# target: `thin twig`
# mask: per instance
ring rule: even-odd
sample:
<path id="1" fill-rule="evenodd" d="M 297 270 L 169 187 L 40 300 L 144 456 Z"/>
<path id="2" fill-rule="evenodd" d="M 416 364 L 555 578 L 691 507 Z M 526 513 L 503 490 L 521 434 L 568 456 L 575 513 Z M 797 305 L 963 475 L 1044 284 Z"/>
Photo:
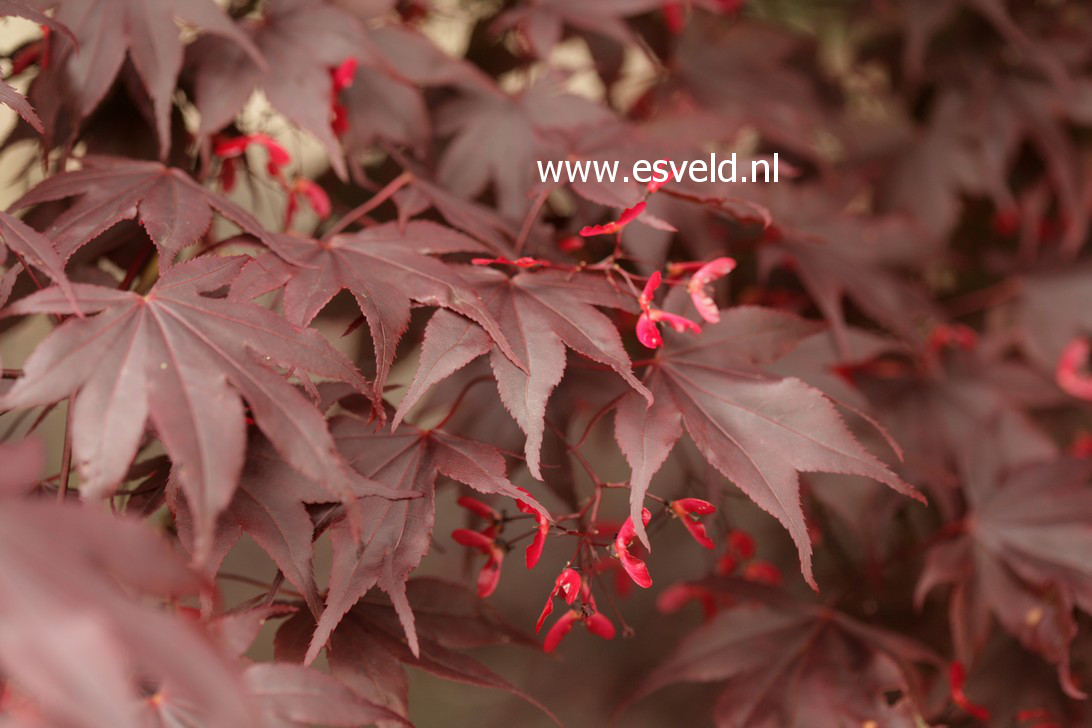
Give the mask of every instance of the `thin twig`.
<path id="1" fill-rule="evenodd" d="M 62 502 L 66 499 L 68 490 L 71 471 L 72 449 L 72 438 L 71 427 L 74 409 L 72 401 L 70 400 L 66 417 L 61 469 L 60 486 L 58 492 L 58 501 Z"/>

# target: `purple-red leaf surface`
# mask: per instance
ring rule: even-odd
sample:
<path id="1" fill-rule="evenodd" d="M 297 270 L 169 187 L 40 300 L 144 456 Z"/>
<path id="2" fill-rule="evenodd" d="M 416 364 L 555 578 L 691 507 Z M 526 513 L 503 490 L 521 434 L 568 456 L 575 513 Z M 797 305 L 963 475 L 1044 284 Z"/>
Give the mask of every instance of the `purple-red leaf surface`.
<path id="1" fill-rule="evenodd" d="M 265 309 L 201 295 L 228 285 L 246 259 L 205 257 L 175 267 L 146 295 L 75 283 L 76 308 L 55 288 L 22 299 L 8 309 L 9 314 L 81 312 L 100 315 L 68 320 L 41 344 L 28 361 L 24 377 L 2 398 L 5 408 L 50 404 L 77 391 L 72 417 L 74 458 L 82 477 L 81 493 L 90 500 L 108 495 L 124 477 L 143 436 L 146 420 L 153 424 L 173 462 L 197 521 L 199 554 L 207 552 L 213 521 L 231 500 L 243 465 L 246 434 L 244 399 L 253 418 L 290 464 L 343 498 L 351 498 L 362 485 L 337 454 L 320 412 L 274 366 L 292 367 L 352 384 L 364 390 L 367 386 L 356 369 L 317 332 L 293 326 Z"/>

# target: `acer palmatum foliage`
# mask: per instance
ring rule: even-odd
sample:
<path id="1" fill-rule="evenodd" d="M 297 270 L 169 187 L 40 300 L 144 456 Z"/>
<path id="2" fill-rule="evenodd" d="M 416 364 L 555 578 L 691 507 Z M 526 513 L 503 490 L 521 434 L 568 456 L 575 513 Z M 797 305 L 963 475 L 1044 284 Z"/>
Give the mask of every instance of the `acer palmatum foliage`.
<path id="1" fill-rule="evenodd" d="M 0 0 L 23 40 L 10 45 L 0 99 L 19 118 L 0 151 L 15 194 L 0 218 L 0 721 L 16 726 L 597 725 L 614 716 L 638 726 L 1090 726 L 1092 575 L 1092 265 L 1086 252 L 1092 208 L 1092 8 L 1081 2 L 785 2 L 702 0 L 432 2 L 398 0 Z M 536 161 L 660 161 L 669 169 L 716 153 L 780 160 L 779 183 L 541 179 Z"/>

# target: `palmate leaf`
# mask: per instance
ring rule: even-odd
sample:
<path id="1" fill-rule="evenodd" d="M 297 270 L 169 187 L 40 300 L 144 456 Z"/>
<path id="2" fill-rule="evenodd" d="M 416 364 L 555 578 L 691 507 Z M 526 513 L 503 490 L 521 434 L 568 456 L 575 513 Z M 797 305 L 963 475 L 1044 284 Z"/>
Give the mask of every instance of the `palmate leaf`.
<path id="1" fill-rule="evenodd" d="M 846 214 L 837 202 L 804 185 L 766 185 L 756 199 L 770 207 L 776 217 L 776 235 L 760 247 L 760 264 L 767 270 L 782 264 L 794 272 L 828 322 L 843 349 L 846 345 L 847 329 L 844 300 L 849 298 L 860 311 L 908 341 L 917 341 L 941 318 L 923 285 L 895 271 L 895 265 L 918 265 L 931 250 L 922 244 L 914 228 L 898 217 L 857 217 Z"/>
<path id="2" fill-rule="evenodd" d="M 631 511 L 637 526 L 649 482 L 679 440 L 685 428 L 707 461 L 786 527 L 796 544 L 805 581 L 817 589 L 811 569 L 811 545 L 801 505 L 798 472 L 823 472 L 867 476 L 907 495 L 922 498 L 852 436 L 834 405 L 823 393 L 798 379 L 778 377 L 761 368 L 791 350 L 796 343 L 815 330 L 815 325 L 788 314 L 752 307 L 741 307 L 723 311 L 720 323 L 707 326 L 697 341 L 668 333 L 666 345 L 652 365 L 645 381 L 655 398 L 651 407 L 631 393 L 619 402 L 615 420 L 615 436 L 631 467 Z M 637 530 L 647 546 L 643 527 Z"/>
<path id="3" fill-rule="evenodd" d="M 467 60 L 449 55 L 438 47 L 434 41 L 411 25 L 384 24 L 380 27 L 367 27 L 368 47 L 376 56 L 362 58 L 352 85 L 340 95 L 346 107 L 348 128 L 341 140 L 351 160 L 361 158 L 371 147 L 377 137 L 409 146 L 417 151 L 425 148 L 431 128 L 423 87 L 456 86 L 471 89 L 488 89 L 493 81 Z"/>
<path id="4" fill-rule="evenodd" d="M 606 109 L 578 96 L 562 93 L 550 81 L 538 81 L 513 97 L 495 88 L 456 100 L 441 109 L 437 125 L 439 134 L 453 136 L 437 168 L 437 181 L 448 190 L 467 198 L 476 197 L 491 185 L 497 198 L 496 208 L 503 218 L 520 219 L 529 205 L 528 194 L 532 187 L 536 160 L 559 158 L 558 147 L 550 137 L 561 132 L 575 133 L 608 122 L 615 117 Z"/>
<path id="5" fill-rule="evenodd" d="M 44 132 L 44 127 L 41 120 L 26 97 L 4 81 L 0 79 L 0 104 L 6 105 L 12 109 L 39 133 Z"/>
<path id="6" fill-rule="evenodd" d="M 21 17 L 42 25 L 70 34 L 64 27 L 60 25 L 52 18 L 31 5 L 20 0 L 0 0 L 0 17 Z M 29 0 L 32 4 L 34 0 Z"/>
<path id="7" fill-rule="evenodd" d="M 515 239 L 518 233 L 491 209 L 485 206 L 458 196 L 423 178 L 419 171 L 411 170 L 412 178 L 408 184 L 394 195 L 393 200 L 397 207 L 399 224 L 405 225 L 408 221 L 431 207 L 450 225 L 476 239 L 486 243 L 498 253 L 507 249 L 507 241 Z"/>
<path id="8" fill-rule="evenodd" d="M 969 511 L 957 536 L 937 544 L 929 553 L 915 594 L 919 605 L 935 586 L 953 584 L 949 611 L 957 654 L 968 663 L 983 649 L 990 634 L 991 613 L 1003 628 L 1019 639 L 1025 648 L 1040 654 L 1057 668 L 1062 687 L 1072 697 L 1084 697 L 1069 673 L 1069 647 L 1078 629 L 1072 613 L 1074 606 L 1092 614 L 1092 569 L 1084 555 L 1092 548 L 1092 532 L 1087 525 L 1092 518 L 1092 463 L 1076 460 L 1035 460 L 1005 446 L 997 432 L 982 428 L 978 443 L 969 449 L 962 463 L 963 481 Z"/>
<path id="9" fill-rule="evenodd" d="M 11 481 L 14 471 L 0 475 L 0 557 L 5 565 L 0 576 L 0 661 L 5 677 L 5 692 L 25 691 L 35 697 L 47 724 L 91 728 L 104 725 L 133 728 L 146 725 L 140 718 L 147 701 L 141 690 L 165 691 L 190 707 L 201 725 L 222 728 L 253 724 L 256 714 L 231 663 L 189 622 L 148 602 L 172 600 L 203 589 L 203 581 L 187 569 L 173 548 L 136 520 L 116 518 L 99 508 L 7 497 L 18 494 Z M 31 465 L 35 453 L 5 445 L 0 450 L 6 466 Z"/>
<path id="10" fill-rule="evenodd" d="M 429 549 L 434 519 L 436 477 L 443 475 L 463 483 L 483 493 L 503 495 L 529 503 L 549 518 L 549 514 L 532 498 L 515 487 L 505 476 L 504 456 L 490 446 L 449 435 L 439 430 L 425 431 L 407 428 L 396 434 L 377 433 L 358 418 L 345 416 L 331 420 L 331 431 L 347 461 L 363 475 L 403 494 L 422 494 L 417 499 L 398 501 L 375 498 L 362 499 L 359 539 L 355 538 L 348 518 L 337 521 L 330 527 L 333 561 L 326 603 L 306 655 L 307 664 L 314 660 L 349 609 L 375 585 L 388 594 L 402 624 L 411 652 L 418 654 L 418 638 L 404 583 Z"/>
<path id="11" fill-rule="evenodd" d="M 508 11 L 498 19 L 500 26 L 518 25 L 527 37 L 536 55 L 541 58 L 546 58 L 555 45 L 560 41 L 566 26 L 610 38 L 621 44 L 634 42 L 634 36 L 624 21 L 625 17 L 633 16 L 660 9 L 663 4 L 657 0 L 601 0 L 593 5 L 575 0 L 544 0 Z"/>
<path id="12" fill-rule="evenodd" d="M 1075 337 L 1092 335 L 1092 267 L 1082 264 L 1059 269 L 1035 272 L 1023 277 L 1018 284 L 1019 295 L 1016 301 L 1016 335 L 1029 358 L 1044 370 L 1053 374 L 1064 349 Z"/>
<path id="13" fill-rule="evenodd" d="M 0 256 L 2 256 L 5 246 L 19 256 L 25 263 L 45 272 L 62 290 L 71 299 L 73 294 L 70 284 L 64 272 L 64 264 L 50 240 L 27 225 L 20 219 L 0 211 Z"/>
<path id="14" fill-rule="evenodd" d="M 199 241 L 209 228 L 214 210 L 267 244 L 273 242 L 256 218 L 227 199 L 202 187 L 183 171 L 157 163 L 110 157 L 86 157 L 81 160 L 82 168 L 53 176 L 39 184 L 14 203 L 13 210 L 68 198 L 76 198 L 71 207 L 57 217 L 43 233 L 54 242 L 61 257 L 65 261 L 78 249 L 122 220 L 137 219 L 161 252 L 161 265 L 168 268 L 180 250 Z"/>
<path id="15" fill-rule="evenodd" d="M 227 286 L 246 259 L 204 257 L 176 266 L 145 295 L 84 284 L 74 285 L 78 310 L 54 287 L 29 296 L 8 308 L 7 314 L 101 312 L 99 316 L 68 320 L 45 339 L 28 359 L 23 376 L 0 402 L 6 408 L 52 404 L 75 393 L 72 426 L 74 455 L 81 477 L 81 493 L 88 498 L 107 496 L 124 477 L 150 418 L 170 457 L 196 519 L 198 557 L 208 555 L 214 520 L 231 500 L 243 465 L 246 433 L 245 400 L 256 423 L 291 465 L 341 498 L 389 490 L 355 475 L 338 455 L 319 410 L 270 365 L 288 366 L 349 383 L 363 391 L 367 387 L 358 371 L 316 331 L 296 328 L 266 309 L 200 295 Z"/>
<path id="16" fill-rule="evenodd" d="M 1045 388 L 1030 368 L 1015 362 L 998 361 L 984 352 L 955 351 L 945 355 L 943 364 L 924 371 L 903 367 L 903 376 L 895 378 L 869 375 L 869 361 L 860 362 L 862 371 L 852 376 L 861 390 L 867 394 L 879 418 L 905 453 L 905 469 L 915 481 L 931 488 L 943 513 L 949 507 L 960 459 L 976 445 L 985 430 L 997 428 L 1001 449 L 1012 457 L 1048 460 L 1058 455 L 1058 447 L 1025 409 L 1030 405 L 1038 407 L 1043 400 L 1036 390 Z M 1047 383 L 1049 394 L 1057 392 Z"/>
<path id="17" fill-rule="evenodd" d="M 324 673 L 295 664 L 283 663 L 258 663 L 247 668 L 243 676 L 248 688 L 255 697 L 263 713 L 263 726 L 274 728 L 281 726 L 307 726 L 317 724 L 329 726 L 356 726 L 381 722 L 409 725 L 408 721 L 388 709 L 364 699 L 338 680 Z"/>
<path id="18" fill-rule="evenodd" d="M 178 20 L 200 30 L 226 38 L 239 46 L 257 62 L 261 62 L 259 54 L 245 34 L 210 0 L 33 0 L 33 4 L 43 8 L 56 7 L 55 19 L 75 33 L 75 45 L 62 36 L 53 44 L 48 70 L 36 81 L 34 98 L 47 102 L 53 109 L 46 115 L 46 125 L 51 131 L 61 107 L 71 105 L 79 121 L 88 117 L 103 100 L 128 56 L 152 104 L 161 157 L 165 157 L 170 147 L 170 118 L 172 100 L 183 58 L 183 45 Z"/>
<path id="19" fill-rule="evenodd" d="M 409 324 L 412 303 L 448 308 L 481 325 L 518 369 L 527 367 L 526 353 L 516 354 L 495 318 L 468 281 L 464 281 L 458 269 L 434 258 L 430 254 L 483 250 L 478 243 L 450 229 L 430 222 L 411 222 L 402 227 L 392 223 L 321 241 L 284 235 L 274 237 L 277 247 L 293 264 L 270 254 L 249 263 L 232 287 L 232 297 L 245 301 L 284 286 L 284 311 L 288 320 L 303 326 L 309 323 L 341 289 L 351 291 L 371 329 L 377 360 L 375 392 L 382 392 L 399 340 Z"/>
<path id="20" fill-rule="evenodd" d="M 33 7 L 17 0 L 0 0 L 0 17 L 8 17 L 13 16 L 25 18 L 41 25 L 60 32 L 68 37 L 73 38 L 71 32 L 52 18 Z M 40 118 L 31 105 L 27 98 L 17 91 L 4 81 L 0 79 L 0 103 L 9 106 L 40 134 L 44 133 L 45 129 Z"/>
<path id="21" fill-rule="evenodd" d="M 385 706 L 403 718 L 408 716 L 409 681 L 403 666 L 418 668 L 442 679 L 480 687 L 502 690 L 519 697 L 553 717 L 541 704 L 472 658 L 458 651 L 467 648 L 504 644 L 534 645 L 534 640 L 515 629 L 495 610 L 474 592 L 461 585 L 433 578 L 419 577 L 407 582 L 406 593 L 417 620 L 418 653 L 412 652 L 400 624 L 397 612 L 389 603 L 369 597 L 355 605 L 336 628 L 327 647 L 331 673 L 361 696 L 373 703 Z M 302 661 L 315 626 L 314 621 L 305 613 L 300 613 L 283 624 L 276 636 L 276 657 L 281 660 Z M 381 723 L 382 728 L 395 724 Z"/>
<path id="22" fill-rule="evenodd" d="M 299 591 L 309 609 L 317 616 L 322 611 L 322 601 L 316 585 L 313 565 L 315 526 L 306 504 L 325 504 L 335 500 L 330 491 L 299 475 L 297 471 L 289 467 L 266 438 L 255 438 L 248 444 L 246 462 L 236 490 L 222 517 L 217 521 L 215 535 L 206 568 L 214 572 L 245 532 L 270 556 L 288 582 Z M 184 544 L 191 545 L 194 537 L 192 518 L 184 502 L 172 502 L 176 527 Z"/>
<path id="23" fill-rule="evenodd" d="M 429 388 L 481 355 L 492 352 L 490 361 L 502 402 L 527 437 L 525 448 L 528 469 L 541 481 L 540 454 L 545 428 L 544 420 L 548 398 L 565 372 L 567 347 L 592 360 L 609 366 L 632 387 L 640 401 L 647 405 L 652 399 L 647 389 L 632 375 L 631 364 L 615 325 L 595 306 L 622 309 L 633 308 L 633 297 L 622 293 L 600 276 L 548 271 L 525 273 L 511 277 L 499 271 L 486 268 L 469 269 L 462 275 L 480 294 L 486 306 L 499 323 L 505 338 L 516 350 L 520 360 L 528 361 L 528 371 L 521 371 L 491 345 L 481 328 L 439 311 L 427 327 L 418 371 L 394 418 L 395 427 Z"/>
<path id="24" fill-rule="evenodd" d="M 201 114 L 199 133 L 204 136 L 217 132 L 231 122 L 258 86 L 263 90 L 270 103 L 294 123 L 317 138 L 325 148 L 331 165 L 340 176 L 346 177 L 347 171 L 337 138 L 331 126 L 331 89 L 330 70 L 349 58 L 374 55 L 360 22 L 348 11 L 324 0 L 269 0 L 263 4 L 262 18 L 244 26 L 265 63 L 258 63 L 255 56 L 248 57 L 245 47 L 233 42 L 231 38 L 207 36 L 198 40 L 187 51 L 187 62 L 194 78 L 194 101 Z"/>
<path id="25" fill-rule="evenodd" d="M 940 659 L 924 647 L 900 635 L 861 623 L 828 607 L 813 605 L 750 583 L 727 579 L 700 583 L 715 592 L 747 599 L 748 603 L 725 610 L 688 635 L 665 660 L 637 688 L 626 704 L 679 682 L 725 682 L 713 713 L 717 728 L 840 728 L 848 725 L 911 728 L 922 724 L 917 701 L 922 698 L 915 663 L 939 665 Z"/>

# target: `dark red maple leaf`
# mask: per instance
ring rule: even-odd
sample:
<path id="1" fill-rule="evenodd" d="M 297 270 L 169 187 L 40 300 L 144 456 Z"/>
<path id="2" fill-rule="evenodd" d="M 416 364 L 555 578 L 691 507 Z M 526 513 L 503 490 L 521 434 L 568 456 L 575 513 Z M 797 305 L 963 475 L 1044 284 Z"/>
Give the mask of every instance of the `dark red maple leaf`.
<path id="1" fill-rule="evenodd" d="M 519 359 L 528 363 L 528 371 L 520 370 L 492 344 L 480 327 L 438 311 L 427 327 L 417 374 L 400 404 L 393 423 L 395 427 L 428 389 L 482 354 L 493 352 L 490 360 L 502 403 L 526 434 L 525 453 L 530 472 L 541 481 L 540 456 L 545 427 L 544 420 L 548 398 L 566 371 L 566 347 L 611 368 L 633 388 L 643 403 L 649 403 L 650 394 L 631 372 L 631 364 L 615 326 L 596 306 L 633 310 L 633 297 L 619 291 L 600 276 L 569 274 L 558 271 L 543 271 L 510 277 L 498 270 L 476 267 L 463 274 L 480 294 L 486 306 L 497 320 L 506 340 L 515 348 Z"/>
<path id="2" fill-rule="evenodd" d="M 953 584 L 950 615 L 957 654 L 968 663 L 986 645 L 992 615 L 1029 650 L 1035 651 L 1057 667 L 1062 686 L 1071 697 L 1084 697 L 1069 673 L 1069 647 L 1077 628 L 1072 613 L 1074 606 L 1092 613 L 1092 570 L 1086 560 L 1077 556 L 1092 548 L 1092 537 L 1087 524 L 1092 515 L 1092 465 L 1086 460 L 1034 460 L 1002 447 L 995 430 L 980 431 L 980 439 L 962 462 L 963 487 L 969 505 L 965 518 L 951 529 L 958 533 L 934 547 L 929 553 L 916 592 L 919 605 L 935 586 Z"/>
<path id="3" fill-rule="evenodd" d="M 345 499 L 357 494 L 390 491 L 355 475 L 338 455 L 321 415 L 310 401 L 269 365 L 285 365 L 350 383 L 364 391 L 367 387 L 357 370 L 316 331 L 296 328 L 266 309 L 200 295 L 227 286 L 247 259 L 205 257 L 175 267 L 146 295 L 74 283 L 77 309 L 55 287 L 30 295 L 7 309 L 7 314 L 101 312 L 100 316 L 68 320 L 41 344 L 27 362 L 24 375 L 2 399 L 4 408 L 46 405 L 77 392 L 73 407 L 73 448 L 85 498 L 107 496 L 124 477 L 150 418 L 172 461 L 196 518 L 199 558 L 207 557 L 214 520 L 230 501 L 243 466 L 245 427 L 244 398 L 255 421 L 291 465 Z"/>
<path id="4" fill-rule="evenodd" d="M 658 96 L 669 98 L 681 92 L 696 100 L 702 108 L 720 116 L 725 134 L 744 125 L 753 125 L 764 138 L 798 152 L 806 158 L 815 157 L 816 151 L 812 141 L 817 132 L 827 124 L 828 110 L 820 101 L 817 89 L 802 70 L 790 60 L 807 40 L 789 34 L 775 24 L 746 19 L 738 19 L 730 23 L 714 21 L 690 23 L 680 38 L 677 52 L 672 60 L 678 70 L 656 91 Z M 731 68 L 731 73 L 709 73 L 710 68 Z"/>
<path id="5" fill-rule="evenodd" d="M 376 723 L 409 725 L 408 721 L 392 711 L 363 698 L 343 683 L 327 674 L 295 664 L 287 663 L 260 663 L 249 666 L 244 673 L 244 679 L 251 694 L 255 696 L 263 715 L 263 726 L 306 726 L 318 724 L 332 726 L 354 726 Z"/>
<path id="6" fill-rule="evenodd" d="M 4 245 L 18 256 L 25 263 L 45 272 L 70 298 L 72 297 L 71 286 L 64 272 L 64 264 L 50 240 L 27 225 L 20 219 L 0 211 L 0 257 L 4 252 Z"/>
<path id="7" fill-rule="evenodd" d="M 22 17 L 37 23 L 48 29 L 58 31 L 73 39 L 72 33 L 64 26 L 58 23 L 51 17 L 31 6 L 17 0 L 0 0 L 0 17 Z M 44 133 L 45 129 L 42 122 L 26 97 L 0 79 L 0 104 L 5 104 L 14 110 L 39 133 Z"/>
<path id="8" fill-rule="evenodd" d="M 458 196 L 438 185 L 422 178 L 418 172 L 410 171 L 411 179 L 405 188 L 397 192 L 393 198 L 398 210 L 399 223 L 404 225 L 413 217 L 432 207 L 440 214 L 447 223 L 478 240 L 487 243 L 498 252 L 507 249 L 509 241 L 516 238 L 517 232 L 490 208 Z"/>
<path id="9" fill-rule="evenodd" d="M 433 223 L 418 221 L 402 226 L 387 224 L 321 241 L 282 235 L 274 237 L 278 249 L 294 263 L 269 254 L 248 264 L 232 287 L 232 297 L 247 300 L 283 286 L 285 317 L 300 325 L 307 325 L 341 289 L 352 293 L 371 329 L 377 359 L 375 394 L 381 393 L 398 344 L 409 323 L 412 302 L 450 309 L 480 324 L 518 368 L 526 368 L 526 352 L 516 354 L 495 318 L 457 269 L 429 255 L 483 250 L 478 243 L 456 232 Z"/>
<path id="10" fill-rule="evenodd" d="M 717 684 L 643 699 L 636 723 L 871 728 L 978 723 L 1044 728 L 1086 724 L 1089 680 L 1091 549 L 1092 253 L 1086 246 L 1092 207 L 1092 7 L 1088 2 L 981 0 L 815 3 L 718 0 L 0 0 L 0 12 L 23 15 L 26 40 L 0 51 L 5 98 L 45 133 L 18 119 L 0 149 L 20 208 L 0 214 L 0 309 L 0 418 L 0 724 L 140 728 L 375 724 L 397 728 L 419 717 L 486 726 L 540 722 L 521 689 L 555 703 L 575 725 L 607 725 L 609 706 L 689 619 L 708 619 L 640 690 L 684 679 Z M 694 163 L 741 157 L 737 181 L 631 181 L 638 160 Z M 616 180 L 538 180 L 536 162 L 618 162 Z M 496 688 L 463 708 L 464 684 L 417 691 L 416 677 Z M 606 642 L 568 644 L 556 661 L 545 657 L 578 622 Z M 318 232 L 279 235 L 285 198 Z M 796 581 L 777 591 L 795 549 L 821 601 Z M 545 605 L 551 619 L 538 645 L 499 616 L 533 624 Z M 477 572 L 479 592 L 419 575 Z M 558 498 L 552 522 L 514 483 Z M 140 536 L 106 509 L 149 521 L 164 539 Z M 752 159 L 780 160 L 776 185 L 755 179 Z M 909 483 L 930 495 L 927 509 L 911 503 Z M 711 717 L 700 696 L 722 693 Z M 368 334 L 327 341 L 367 323 Z"/>
<path id="11" fill-rule="evenodd" d="M 244 25 L 265 64 L 248 57 L 243 47 L 212 36 L 199 39 L 186 51 L 194 80 L 194 100 L 201 114 L 199 133 L 204 136 L 217 132 L 231 122 L 257 87 L 261 87 L 271 104 L 302 129 L 314 135 L 325 147 L 332 167 L 343 177 L 348 173 L 337 138 L 331 126 L 330 71 L 348 58 L 374 55 L 358 18 L 331 2 L 303 0 L 269 0 L 263 4 L 261 17 Z"/>
<path id="12" fill-rule="evenodd" d="M 1032 273 L 1015 282 L 1012 287 L 1018 294 L 1016 301 L 1016 335 L 1029 358 L 1044 371 L 1053 373 L 1066 346 L 1076 338 L 1092 334 L 1092 269 L 1084 264 L 1065 268 Z"/>
<path id="13" fill-rule="evenodd" d="M 313 562 L 315 526 L 305 504 L 329 503 L 332 499 L 330 492 L 287 467 L 267 440 L 249 444 L 246 462 L 239 484 L 226 511 L 227 520 L 234 521 L 238 528 L 227 527 L 221 519 L 218 552 L 225 553 L 245 531 L 272 559 L 288 582 L 298 589 L 309 609 L 318 616 L 323 606 L 315 581 Z"/>
<path id="14" fill-rule="evenodd" d="M 686 429 L 707 461 L 786 527 L 796 544 L 805 580 L 817 589 L 811 570 L 811 543 L 800 502 L 798 472 L 826 472 L 867 476 L 909 496 L 922 497 L 852 437 L 833 403 L 820 392 L 796 378 L 781 378 L 761 368 L 789 351 L 799 340 L 815 330 L 815 325 L 790 315 L 750 306 L 725 310 L 719 323 L 706 326 L 697 342 L 667 333 L 668 345 L 659 352 L 645 380 L 655 399 L 651 406 L 629 393 L 618 404 L 615 422 L 615 436 L 633 471 L 630 482 L 633 523 L 637 526 L 648 485 Z M 643 527 L 636 530 L 647 545 Z"/>
<path id="15" fill-rule="evenodd" d="M 172 98 L 183 59 L 183 45 L 178 20 L 209 33 L 228 39 L 257 62 L 262 62 L 259 53 L 244 33 L 211 0 L 32 0 L 40 8 L 56 7 L 55 20 L 74 31 L 75 45 L 60 35 L 52 46 L 49 69 L 35 85 L 37 98 L 50 100 L 51 113 L 46 115 L 46 126 L 52 131 L 61 106 L 70 105 L 79 120 L 86 118 L 103 100 L 127 57 L 131 60 L 142 85 L 152 102 L 161 158 L 166 156 L 171 141 L 170 122 Z"/>
<path id="16" fill-rule="evenodd" d="M 0 104 L 4 104 L 12 109 L 39 133 L 44 132 L 44 127 L 41 120 L 26 97 L 2 80 L 0 80 Z"/>
<path id="17" fill-rule="evenodd" d="M 669 685 L 681 682 L 727 682 L 713 711 L 717 727 L 775 728 L 802 725 L 829 728 L 851 725 L 911 728 L 921 724 L 921 691 L 915 663 L 938 665 L 941 661 L 925 647 L 898 634 L 865 624 L 830 608 L 798 601 L 775 591 L 729 579 L 708 581 L 707 588 L 758 601 L 724 610 L 684 638 L 671 655 L 641 682 L 627 704 Z M 791 691 L 792 700 L 784 700 L 784 691 Z"/>
<path id="18" fill-rule="evenodd" d="M 378 433 L 358 417 L 342 416 L 330 420 L 330 430 L 346 460 L 364 476 L 410 498 L 399 502 L 367 497 L 362 499 L 357 537 L 349 518 L 336 519 L 329 529 L 334 554 L 327 600 L 306 655 L 307 664 L 314 660 L 348 610 L 376 585 L 390 596 L 414 655 L 419 651 L 413 615 L 406 597 L 405 582 L 430 547 L 434 510 L 434 488 L 439 475 L 454 479 L 484 493 L 500 494 L 529 503 L 546 516 L 550 515 L 531 496 L 515 487 L 507 478 L 504 457 L 493 447 L 435 430 L 428 431 L 406 428 L 395 434 Z"/>
<path id="19" fill-rule="evenodd" d="M 369 55 L 362 58 L 351 86 L 341 93 L 346 107 L 348 128 L 342 139 L 351 160 L 358 159 L 371 148 L 372 142 L 377 138 L 406 145 L 415 150 L 422 150 L 432 128 L 422 88 L 454 86 L 472 90 L 488 90 L 492 84 L 491 80 L 474 65 L 445 53 L 426 35 L 408 26 L 388 24 L 367 29 Z"/>
<path id="20" fill-rule="evenodd" d="M 29 0 L 29 3 L 21 0 L 0 0 L 0 17 L 20 17 L 65 33 L 71 34 L 66 28 L 58 23 L 50 16 L 32 6 L 34 0 Z"/>
<path id="21" fill-rule="evenodd" d="M 602 0 L 592 5 L 576 0 L 544 0 L 510 10 L 498 17 L 497 28 L 517 26 L 525 35 L 530 44 L 532 52 L 540 58 L 546 58 L 561 39 L 566 26 L 590 33 L 608 37 L 621 44 L 632 43 L 633 35 L 623 18 L 659 9 L 665 4 L 660 0 Z"/>
<path id="22" fill-rule="evenodd" d="M 272 241 L 254 216 L 225 198 L 203 187 L 181 170 L 164 166 L 158 163 L 110 157 L 87 157 L 81 160 L 82 168 L 51 177 L 29 191 L 13 204 L 13 210 L 68 198 L 76 198 L 75 202 L 55 219 L 43 233 L 54 242 L 61 259 L 66 260 L 78 249 L 122 220 L 137 219 L 161 252 L 161 264 L 168 268 L 180 250 L 199 241 L 211 224 L 214 209 L 249 233 L 267 243 Z"/>
<path id="23" fill-rule="evenodd" d="M 468 198 L 476 197 L 492 184 L 501 217 L 520 219 L 529 205 L 528 196 L 534 180 L 535 160 L 559 159 L 557 142 L 550 135 L 563 131 L 571 133 L 610 121 L 614 116 L 602 107 L 578 96 L 558 92 L 554 84 L 548 81 L 538 81 L 514 97 L 495 89 L 489 93 L 479 92 L 451 102 L 440 111 L 437 127 L 438 134 L 453 136 L 437 168 L 437 181 L 447 189 Z"/>
<path id="24" fill-rule="evenodd" d="M 762 243 L 759 253 L 764 269 L 783 264 L 797 275 L 844 346 L 846 328 L 843 298 L 850 298 L 861 311 L 890 330 L 911 341 L 919 339 L 940 317 L 922 287 L 907 276 L 900 275 L 895 266 L 914 254 L 920 259 L 925 249 L 904 221 L 896 218 L 856 218 L 834 208 L 830 199 L 815 189 L 771 185 L 776 189 L 758 198 L 777 216 L 776 233 L 772 240 Z"/>
<path id="25" fill-rule="evenodd" d="M 0 557 L 6 565 L 0 577 L 0 663 L 4 670 L 6 694 L 15 684 L 34 695 L 49 723 L 86 727 L 106 725 L 139 728 L 144 688 L 166 691 L 187 703 L 201 724 L 221 728 L 251 724 L 256 716 L 233 666 L 189 623 L 146 602 L 177 598 L 204 589 L 202 581 L 185 567 L 174 550 L 145 526 L 133 520 L 116 518 L 101 509 L 5 497 L 0 512 Z M 136 671 L 144 678 L 141 686 L 133 680 Z M 15 495 L 6 487 L 0 489 L 3 496 Z"/>
<path id="26" fill-rule="evenodd" d="M 1044 403 L 1041 390 L 1057 393 L 1050 383 L 1037 381 L 1033 371 L 1023 365 L 998 359 L 983 352 L 957 350 L 930 364 L 882 359 L 858 362 L 860 369 L 843 370 L 868 397 L 880 421 L 904 451 L 906 472 L 917 482 L 930 486 L 942 511 L 951 516 L 952 490 L 959 461 L 982 436 L 982 432 L 996 427 L 1005 451 L 1014 456 L 1047 459 L 1057 456 L 1058 448 L 1028 414 L 1026 406 L 1040 406 Z"/>
<path id="27" fill-rule="evenodd" d="M 367 700 L 386 707 L 402 717 L 408 716 L 409 680 L 402 665 L 418 668 L 442 679 L 480 687 L 498 689 L 520 697 L 552 717 L 551 713 L 538 702 L 480 663 L 456 650 L 490 645 L 515 643 L 533 645 L 534 640 L 518 631 L 474 592 L 456 584 L 433 578 L 417 577 L 406 584 L 407 597 L 416 617 L 419 646 L 416 653 L 412 651 L 402 630 L 397 611 L 388 603 L 369 597 L 353 607 L 337 627 L 327 648 L 331 672 Z M 278 659 L 302 660 L 315 623 L 305 614 L 298 614 L 283 625 L 275 637 Z"/>

